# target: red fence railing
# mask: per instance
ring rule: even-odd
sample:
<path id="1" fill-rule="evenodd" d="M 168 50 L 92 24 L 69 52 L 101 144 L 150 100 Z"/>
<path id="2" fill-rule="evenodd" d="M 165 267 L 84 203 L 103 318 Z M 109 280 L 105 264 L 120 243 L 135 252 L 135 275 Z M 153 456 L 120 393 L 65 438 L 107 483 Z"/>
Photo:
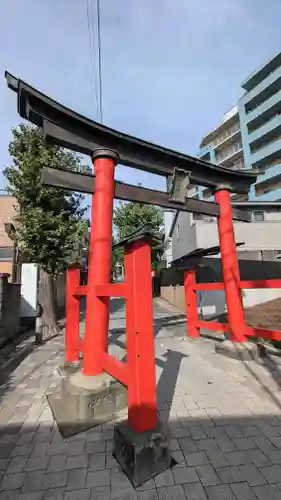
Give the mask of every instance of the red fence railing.
<path id="1" fill-rule="evenodd" d="M 200 328 L 232 333 L 228 323 L 223 323 L 218 321 L 204 320 L 199 319 L 199 316 L 197 306 L 197 297 L 196 292 L 199 290 L 224 290 L 225 286 L 223 282 L 202 283 L 197 283 L 195 270 L 188 270 L 184 272 L 184 282 L 186 305 L 187 329 L 188 336 L 195 337 L 200 337 Z M 246 337 L 260 337 L 273 340 L 281 340 L 281 323 L 280 326 L 280 330 L 252 327 L 246 325 L 245 322 L 244 329 L 244 333 Z M 281 288 L 281 279 L 271 279 L 269 280 L 254 280 L 240 281 L 239 286 L 240 290 L 247 289 L 276 289 Z M 234 337 L 232 340 L 236 340 Z"/>

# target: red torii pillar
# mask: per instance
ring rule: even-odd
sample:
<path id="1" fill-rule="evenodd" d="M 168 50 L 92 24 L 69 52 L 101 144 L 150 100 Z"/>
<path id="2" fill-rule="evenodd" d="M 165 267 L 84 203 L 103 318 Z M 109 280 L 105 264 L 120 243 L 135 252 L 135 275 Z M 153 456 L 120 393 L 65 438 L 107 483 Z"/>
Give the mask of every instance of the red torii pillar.
<path id="1" fill-rule="evenodd" d="M 109 297 L 97 297 L 95 290 L 95 285 L 106 285 L 110 283 L 111 277 L 111 262 L 112 228 L 114 193 L 114 178 L 115 166 L 118 161 L 118 154 L 113 151 L 100 149 L 95 151 L 92 157 L 96 179 L 95 192 L 92 196 L 91 221 L 88 268 L 88 289 L 86 307 L 86 316 L 83 361 L 83 371 L 84 375 L 97 375 L 103 372 L 100 366 L 99 359 L 102 354 L 107 351 L 109 319 Z"/>
<path id="2" fill-rule="evenodd" d="M 240 285 L 240 278 L 235 238 L 233 225 L 231 199 L 230 198 L 230 190 L 226 187 L 222 186 L 217 189 L 215 193 L 216 202 L 220 205 L 220 215 L 218 218 L 218 232 L 220 245 L 222 269 L 225 287 L 225 292 L 229 327 L 232 341 L 239 342 L 245 342 L 247 339 L 245 333 L 246 328 L 241 290 Z"/>

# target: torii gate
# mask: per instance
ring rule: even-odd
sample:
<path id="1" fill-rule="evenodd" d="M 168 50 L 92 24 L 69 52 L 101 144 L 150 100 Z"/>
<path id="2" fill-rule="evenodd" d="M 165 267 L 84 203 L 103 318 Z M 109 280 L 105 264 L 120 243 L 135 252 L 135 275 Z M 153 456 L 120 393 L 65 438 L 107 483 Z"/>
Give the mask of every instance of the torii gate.
<path id="1" fill-rule="evenodd" d="M 151 276 L 150 248 L 152 236 L 148 230 L 134 235 L 123 242 L 125 247 L 126 283 L 110 283 L 113 203 L 114 198 L 125 199 L 186 211 L 201 213 L 218 217 L 218 227 L 226 296 L 229 314 L 229 324 L 235 338 L 241 341 L 243 333 L 244 315 L 239 285 L 239 275 L 232 219 L 248 221 L 248 212 L 231 207 L 230 192 L 247 193 L 257 177 L 257 171 L 232 171 L 203 161 L 129 136 L 108 128 L 86 118 L 63 106 L 6 72 L 7 85 L 18 94 L 18 111 L 21 117 L 42 128 L 47 138 L 54 143 L 91 156 L 94 168 L 94 176 L 43 168 L 43 182 L 49 185 L 92 194 L 92 222 L 90 234 L 88 286 L 83 288 L 79 285 L 77 272 L 69 271 L 68 277 L 71 282 L 70 299 L 82 294 L 87 295 L 85 336 L 83 344 L 72 344 L 72 350 L 68 351 L 68 362 L 77 359 L 79 350 L 83 350 L 83 366 L 79 381 L 64 383 L 64 389 L 54 400 L 60 403 L 60 410 L 54 411 L 56 418 L 67 419 L 64 414 L 74 412 L 82 427 L 86 428 L 97 423 L 93 400 L 98 397 L 107 405 L 110 392 L 110 385 L 96 383 L 105 371 L 128 386 L 128 421 L 116 425 L 114 439 L 114 454 L 134 485 L 139 485 L 172 465 L 167 427 L 159 420 L 157 410 Z M 109 296 L 123 296 L 127 299 L 127 363 L 116 360 L 107 353 L 109 317 Z M 164 176 L 169 179 L 169 190 L 165 193 L 115 182 L 114 177 L 115 167 L 118 163 Z M 215 194 L 216 203 L 186 198 L 188 183 L 209 187 Z M 66 325 L 76 337 L 78 325 L 76 299 L 71 302 L 76 315 L 73 324 Z M 116 389 L 110 404 L 118 408 Z M 71 383 L 75 385 L 75 389 L 68 389 Z"/>

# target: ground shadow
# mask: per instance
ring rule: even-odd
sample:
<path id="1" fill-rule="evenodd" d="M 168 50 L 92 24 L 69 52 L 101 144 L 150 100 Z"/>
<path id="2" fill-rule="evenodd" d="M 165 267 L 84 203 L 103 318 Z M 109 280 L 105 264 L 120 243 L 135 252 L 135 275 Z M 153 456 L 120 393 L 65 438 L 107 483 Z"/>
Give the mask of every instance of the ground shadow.
<path id="1" fill-rule="evenodd" d="M 17 424 L 0 425 L 0 454 L 1 466 L 0 487 L 3 498 L 35 498 L 41 500 L 59 499 L 70 500 L 75 498 L 94 499 L 110 498 L 153 498 L 158 499 L 176 498 L 182 500 L 190 499 L 211 500 L 225 499 L 280 500 L 281 496 L 280 473 L 280 462 L 281 444 L 280 429 L 281 421 L 280 416 L 261 415 L 208 417 L 208 408 L 198 408 L 197 413 L 205 416 L 188 416 L 190 406 L 185 406 L 183 397 L 182 410 L 186 410 L 186 415 L 174 416 L 169 421 L 172 436 L 171 443 L 172 455 L 177 465 L 135 490 L 112 455 L 113 441 L 113 423 L 108 423 L 79 434 L 66 440 L 62 439 L 55 425 L 50 421 L 44 420 L 44 409 L 36 424 L 24 424 L 24 418 Z"/>

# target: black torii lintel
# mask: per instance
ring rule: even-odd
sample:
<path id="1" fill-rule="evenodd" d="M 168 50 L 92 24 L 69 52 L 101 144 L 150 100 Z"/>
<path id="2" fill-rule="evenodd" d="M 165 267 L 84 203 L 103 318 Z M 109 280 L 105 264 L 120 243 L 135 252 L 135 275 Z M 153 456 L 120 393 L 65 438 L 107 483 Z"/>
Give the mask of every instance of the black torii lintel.
<path id="1" fill-rule="evenodd" d="M 208 187 L 214 189 L 221 185 L 227 186 L 237 193 L 248 193 L 251 185 L 256 182 L 258 171 L 235 171 L 217 166 L 199 159 L 135 138 L 104 126 L 81 115 L 67 108 L 48 97 L 6 71 L 5 75 L 9 88 L 16 92 L 18 96 L 18 111 L 21 117 L 42 128 L 47 138 L 59 145 L 81 153 L 92 155 L 94 150 L 104 148 L 114 150 L 118 152 L 121 164 L 156 174 L 168 177 L 173 175 L 175 168 L 190 173 L 190 183 Z"/>

